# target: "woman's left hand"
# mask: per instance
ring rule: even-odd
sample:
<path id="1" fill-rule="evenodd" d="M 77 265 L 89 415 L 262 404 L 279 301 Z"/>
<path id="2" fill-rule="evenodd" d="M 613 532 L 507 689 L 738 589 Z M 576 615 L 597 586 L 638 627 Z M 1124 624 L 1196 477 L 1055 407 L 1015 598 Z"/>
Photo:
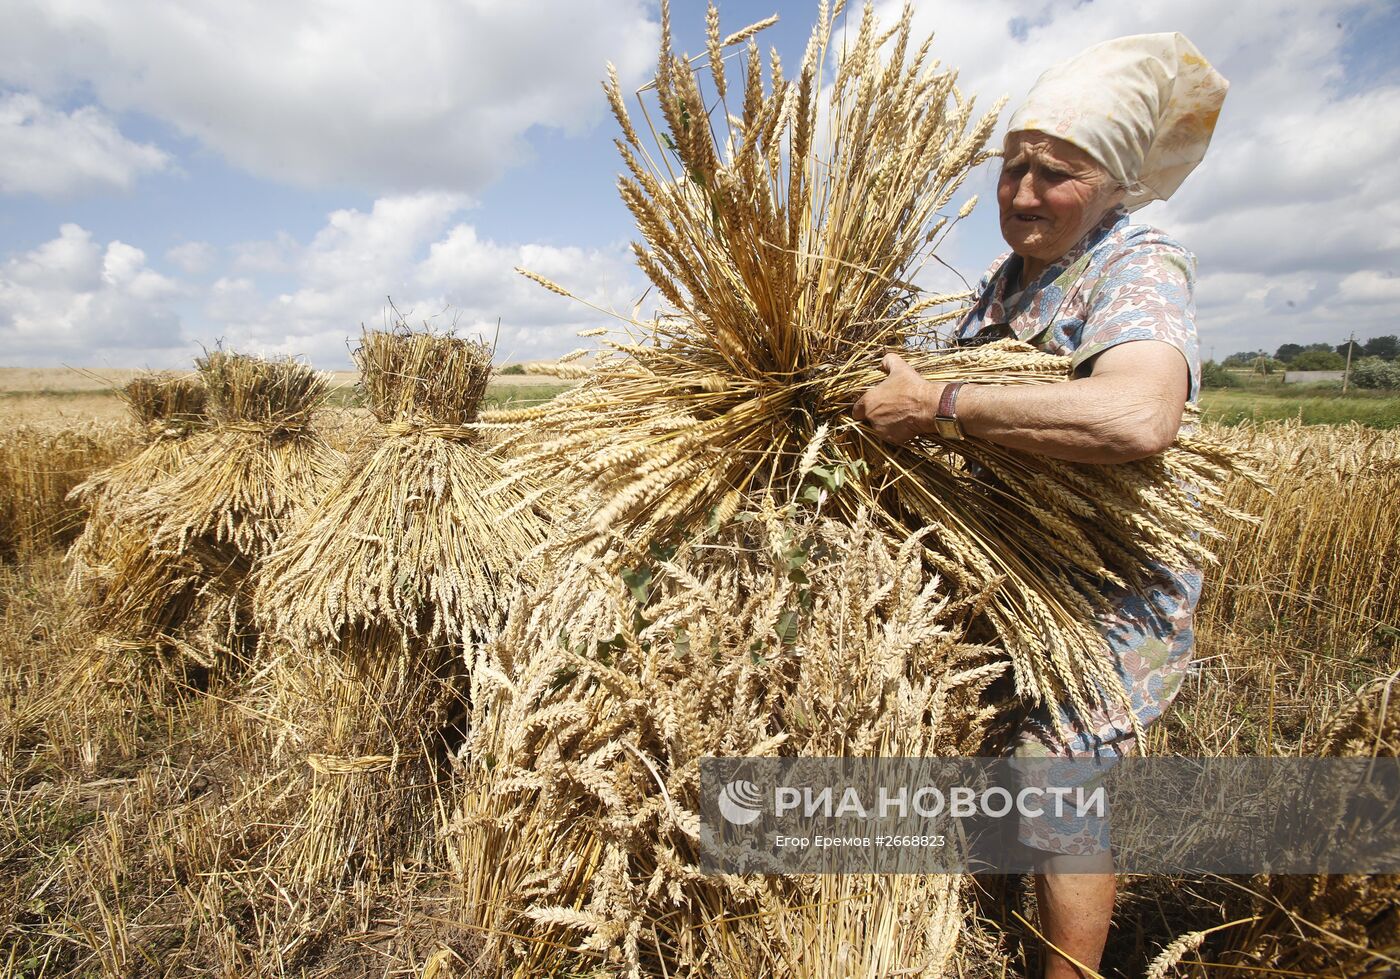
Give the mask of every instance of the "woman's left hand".
<path id="1" fill-rule="evenodd" d="M 885 354 L 880 366 L 887 378 L 864 393 L 853 406 L 852 415 L 856 420 L 867 423 L 881 439 L 897 444 L 903 444 L 915 437 L 932 431 L 942 384 L 926 380 L 896 353 Z"/>

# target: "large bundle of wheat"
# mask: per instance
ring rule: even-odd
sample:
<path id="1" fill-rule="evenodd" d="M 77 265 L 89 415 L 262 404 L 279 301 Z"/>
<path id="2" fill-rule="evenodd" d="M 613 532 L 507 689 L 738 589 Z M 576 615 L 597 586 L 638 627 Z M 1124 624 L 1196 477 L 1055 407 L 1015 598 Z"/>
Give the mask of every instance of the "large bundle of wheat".
<path id="1" fill-rule="evenodd" d="M 196 360 L 208 395 L 208 413 L 216 428 L 190 443 L 188 464 L 157 487 L 148 500 L 152 512 L 160 517 L 158 539 L 180 549 L 204 547 L 213 555 L 250 565 L 270 552 L 293 512 L 319 498 L 329 479 L 338 473 L 338 457 L 310 427 L 311 416 L 326 397 L 328 377 L 292 360 L 269 360 L 218 350 Z"/>
<path id="2" fill-rule="evenodd" d="M 367 332 L 355 355 L 370 408 L 382 427 L 377 438 L 368 439 L 344 479 L 309 512 L 263 571 L 259 602 L 261 619 L 281 635 L 300 644 L 335 643 L 355 629 L 385 627 L 406 641 L 462 644 L 495 632 L 520 559 L 543 539 L 543 525 L 536 505 L 545 494 L 542 489 L 483 497 L 483 491 L 502 482 L 501 466 L 472 427 L 490 375 L 490 348 L 458 337 L 406 332 Z"/>
<path id="3" fill-rule="evenodd" d="M 599 964 L 620 975 L 803 976 L 890 975 L 917 965 L 936 976 L 963 922 L 956 876 L 707 876 L 699 873 L 699 762 L 704 755 L 917 756 L 975 753 L 990 715 L 977 705 L 980 690 L 1005 670 L 988 649 L 965 644 L 958 626 L 964 615 L 922 565 L 917 538 L 895 549 L 868 519 L 810 521 L 769 507 L 703 541 L 631 569 L 625 583 L 600 558 L 560 556 L 542 587 L 525 590 L 499 640 L 489 645 L 472 674 L 472 721 L 456 816 L 464 920 L 490 937 L 471 975 L 589 974 Z"/>
<path id="4" fill-rule="evenodd" d="M 89 605 L 103 625 L 134 638 L 169 633 L 187 615 L 199 583 L 198 568 L 191 563 L 165 559 L 152 552 L 152 527 L 135 518 L 133 507 L 151 486 L 175 475 L 187 457 L 191 435 L 206 429 L 205 390 L 198 377 L 154 373 L 136 376 L 120 392 L 145 441 L 134 455 L 89 477 L 68 495 L 87 512 L 83 532 L 69 550 L 70 586 L 84 591 Z"/>
<path id="5" fill-rule="evenodd" d="M 325 398 L 328 377 L 292 360 L 270 360 L 218 350 L 196 360 L 207 395 L 207 413 L 214 427 L 188 439 L 184 464 L 127 507 L 132 520 L 150 529 L 145 567 L 131 577 L 147 584 L 151 602 L 164 602 L 164 580 L 174 575 L 198 596 L 201 642 L 225 649 L 249 636 L 250 572 L 271 550 L 295 511 L 318 500 L 342 466 L 342 459 L 310 426 L 312 414 Z M 168 629 L 169 615 L 150 617 Z M 204 658 L 195 642 L 187 651 Z"/>
<path id="6" fill-rule="evenodd" d="M 143 428 L 150 439 L 167 438 L 189 434 L 190 430 L 201 426 L 207 421 L 205 412 L 207 393 L 200 378 L 196 375 L 161 372 L 141 373 L 133 378 L 121 389 L 120 395 L 134 421 Z"/>
<path id="7" fill-rule="evenodd" d="M 619 187 L 645 241 L 634 245 L 637 261 L 672 309 L 637 328 L 647 334 L 612 343 L 612 356 L 578 392 L 536 409 L 488 414 L 485 419 L 528 438 L 547 433 L 515 461 L 519 472 L 587 487 L 604 503 L 593 512 L 589 535 L 616 532 L 645 552 L 648 542 L 728 517 L 752 493 L 792 491 L 801 449 L 823 430 L 819 470 L 851 485 L 827 507 L 845 519 L 868 507 L 895 538 L 924 527 L 927 559 L 967 593 L 1000 583 L 987 613 L 1012 656 L 1019 692 L 1036 700 L 1068 700 L 1081 709 L 1118 689 L 1093 620 L 1104 605 L 1103 584 L 1136 579 L 1150 560 L 1178 566 L 1205 560 L 1211 518 L 1227 513 L 1219 486 L 1235 459 L 1227 448 L 1201 436 L 1185 437 L 1162 456 L 1128 466 L 1100 467 L 1065 463 L 972 440 L 950 444 L 930 435 L 901 448 L 880 441 L 848 418 L 854 400 L 882 377 L 877 367 L 885 350 L 899 347 L 926 378 L 1012 384 L 1063 382 L 1069 362 L 1011 341 L 953 353 L 936 348 L 936 328 L 960 310 L 942 311 L 955 296 L 926 296 L 912 284 L 951 220 L 943 214 L 969 170 L 985 159 L 996 110 L 974 121 L 972 101 L 957 90 L 954 74 L 928 62 L 928 43 L 912 48 L 910 9 L 891 31 L 881 31 L 869 7 L 838 61 L 826 105 L 820 95 L 833 18 L 823 9 L 796 78 L 786 78 L 775 56 L 765 91 L 758 49 L 750 42 L 739 116 L 729 115 L 723 51 L 733 38 L 722 39 L 711 7 L 708 92 L 689 62 L 673 53 L 664 2 L 662 52 L 654 87 L 666 128 L 654 148 L 643 143 L 613 78 L 604 86 L 624 135 L 617 143 L 628 170 Z M 706 107 L 720 106 L 715 126 Z"/>
<path id="8" fill-rule="evenodd" d="M 490 373 L 490 347 L 449 335 L 407 332 L 367 332 L 355 354 L 370 408 L 382 426 L 351 463 L 345 476 L 300 522 L 261 572 L 257 602 L 259 621 L 290 649 L 271 676 L 272 713 L 296 726 L 293 747 L 312 769 L 314 783 L 294 854 L 299 874 L 315 880 L 389 857 L 398 847 L 420 845 L 437 767 L 465 711 L 461 678 L 470 646 L 496 634 L 525 555 L 544 541 L 547 527 L 538 489 L 485 496 L 483 491 L 502 481 L 502 470 L 479 433 L 472 428 Z"/>

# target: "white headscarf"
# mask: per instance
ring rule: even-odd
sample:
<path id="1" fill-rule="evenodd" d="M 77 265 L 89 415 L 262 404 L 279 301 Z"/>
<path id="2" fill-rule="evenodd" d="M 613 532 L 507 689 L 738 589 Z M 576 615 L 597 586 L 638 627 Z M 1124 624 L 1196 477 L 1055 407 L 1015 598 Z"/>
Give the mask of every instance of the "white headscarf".
<path id="1" fill-rule="evenodd" d="M 1123 206 L 1132 211 L 1155 199 L 1167 199 L 1204 157 L 1229 84 L 1180 32 L 1128 36 L 1100 43 L 1042 74 L 1010 121 L 1009 132 L 1035 130 L 1059 137 L 1087 152 L 1128 190 Z"/>

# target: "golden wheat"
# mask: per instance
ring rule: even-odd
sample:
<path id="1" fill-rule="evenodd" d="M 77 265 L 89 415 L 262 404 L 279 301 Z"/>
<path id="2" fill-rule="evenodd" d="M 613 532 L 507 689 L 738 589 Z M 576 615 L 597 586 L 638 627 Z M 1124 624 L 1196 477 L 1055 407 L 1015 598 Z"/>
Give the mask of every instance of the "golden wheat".
<path id="1" fill-rule="evenodd" d="M 208 427 L 204 412 L 206 393 L 198 377 L 143 373 L 126 384 L 120 393 L 133 420 L 141 427 L 145 443 L 134 455 L 94 474 L 71 491 L 68 498 L 81 504 L 85 512 L 84 529 L 69 551 L 70 587 L 83 593 L 96 618 L 110 633 L 128 638 L 144 638 L 171 634 L 189 615 L 201 577 L 192 563 L 155 554 L 152 549 L 153 527 L 136 519 L 131 509 L 152 485 L 173 476 L 185 462 L 191 435 Z"/>
<path id="2" fill-rule="evenodd" d="M 936 972 L 952 951 L 962 919 L 956 878 L 922 876 L 801 878 L 704 876 L 698 865 L 699 760 L 706 755 L 933 755 L 975 751 L 993 715 L 979 705 L 979 693 L 1004 670 L 988 649 L 964 643 L 959 626 L 969 609 L 953 604 L 922 564 L 917 540 L 893 548 L 872 521 L 803 523 L 769 506 L 707 541 L 618 577 L 601 557 L 559 556 L 541 586 L 523 589 L 501 635 L 476 662 L 472 676 L 470 733 L 455 824 L 465 921 L 493 936 L 473 967 L 481 973 L 525 976 L 613 961 L 621 974 L 794 975 L 884 974 L 919 963 Z"/>
<path id="3" fill-rule="evenodd" d="M 490 375 L 490 347 L 455 336 L 400 330 L 366 332 L 355 356 L 379 431 L 366 438 L 343 478 L 310 507 L 260 570 L 256 604 L 259 622 L 282 648 L 259 697 L 260 709 L 274 719 L 299 772 L 311 782 L 308 804 L 296 820 L 286 852 L 296 878 L 306 880 L 373 877 L 430 839 L 432 789 L 465 715 L 462 675 L 470 648 L 496 633 L 527 554 L 545 540 L 548 524 L 544 491 L 517 484 L 507 493 L 486 497 L 483 491 L 504 476 L 480 433 L 464 426 L 475 418 Z"/>
<path id="4" fill-rule="evenodd" d="M 852 680 L 831 662 L 834 692 L 810 695 L 824 715 L 788 694 L 797 645 L 822 657 L 883 642 L 879 623 L 931 578 L 909 550 L 851 548 L 851 531 L 826 527 L 858 568 L 869 554 L 886 554 L 845 584 L 818 547 L 798 566 L 821 595 L 811 607 L 827 624 L 782 621 L 805 586 L 787 577 L 808 541 L 803 522 L 770 530 L 746 502 L 730 496 L 724 530 L 671 557 L 623 555 L 628 582 L 604 562 L 578 557 L 577 570 L 522 587 L 526 600 L 479 668 L 475 688 L 486 713 L 544 725 L 527 735 L 481 726 L 483 744 L 511 738 L 520 770 L 553 772 L 546 731 L 600 747 L 612 731 L 623 745 L 606 782 L 587 766 L 542 788 L 558 805 L 534 805 L 536 790 L 489 776 L 490 759 L 468 752 L 460 776 L 408 813 L 390 795 L 383 814 L 424 829 L 417 861 L 310 885 L 295 875 L 287 851 L 314 784 L 400 772 L 384 721 L 411 689 L 386 670 L 360 740 L 341 751 L 305 736 L 319 703 L 334 704 L 339 677 L 309 688 L 296 712 L 272 716 L 257 679 L 212 674 L 208 693 L 193 687 L 178 661 L 142 656 L 93 635 L 52 551 L 0 568 L 0 939 L 7 969 L 38 960 L 50 975 L 141 972 L 155 954 L 167 974 L 293 975 L 386 969 L 456 975 L 533 974 L 564 961 L 586 975 L 623 973 L 630 928 L 647 977 L 692 955 L 699 974 L 807 974 L 875 940 L 905 911 L 934 968 L 956 937 L 946 972 L 979 979 L 1019 973 L 1013 930 L 960 913 L 953 878 L 874 881 L 835 877 L 705 899 L 696 893 L 683 831 L 662 822 L 665 801 L 640 752 L 671 792 L 686 739 L 712 744 L 728 722 L 736 730 L 735 753 L 761 747 L 765 688 L 776 687 L 790 741 L 764 752 L 798 750 L 819 726 L 855 731 L 864 744 L 881 729 L 862 683 L 906 660 L 858 653 Z M 1211 431 L 1212 438 L 1240 437 L 1272 481 L 1313 478 L 1314 491 L 1266 495 L 1234 478 L 1226 498 L 1260 509 L 1278 532 L 1269 538 L 1245 531 L 1224 548 L 1226 584 L 1201 607 L 1203 664 L 1170 719 L 1152 729 L 1165 750 L 1189 754 L 1395 752 L 1394 685 L 1369 680 L 1362 695 L 1334 711 L 1343 689 L 1396 669 L 1396 642 L 1380 624 L 1400 621 L 1394 593 L 1376 585 L 1371 566 L 1391 563 L 1384 458 L 1396 458 L 1394 436 L 1369 430 L 1281 425 Z M 1145 967 L 1180 935 L 1212 931 L 1171 968 L 1179 975 L 1274 975 L 1282 971 L 1383 977 L 1394 971 L 1394 880 L 1335 876 L 1244 881 L 1125 878 L 1116 960 Z M 697 688 L 721 691 L 704 656 L 682 659 L 675 640 L 692 631 L 733 645 L 723 663 L 754 671 L 748 708 L 687 710 Z M 572 682 L 577 655 L 521 684 L 532 649 L 562 655 L 535 636 L 565 622 L 614 657 L 583 668 L 615 686 L 591 692 Z M 694 898 L 688 907 L 666 904 L 652 937 L 645 892 L 625 891 L 623 912 L 565 903 L 652 868 Z M 976 670 L 989 654 L 953 640 L 970 609 L 935 613 L 947 636 L 910 655 L 924 684 L 939 672 Z M 600 814 L 611 783 L 641 822 L 635 838 L 590 821 L 560 822 L 569 805 Z M 1244 576 L 1308 563 L 1318 564 L 1316 584 L 1262 600 Z M 955 688 L 943 713 L 948 751 L 965 753 L 980 722 Z M 762 648 L 773 654 L 772 676 L 743 657 L 746 630 L 771 621 L 778 595 L 786 596 Z M 70 438 L 95 437 L 94 455 L 108 461 L 133 447 L 131 431 L 83 428 Z M 32 470 L 58 470 L 36 437 L 20 456 Z M 608 664 L 635 675 L 641 697 L 624 696 Z M 603 858 L 625 843 L 644 856 L 625 868 Z M 571 951 L 596 932 L 621 942 L 596 951 Z M 821 445 L 800 449 L 798 469 L 821 465 Z M 443 715 L 433 702 L 418 700 L 427 731 Z M 880 945 L 895 959 L 914 948 L 912 937 Z M 948 580 L 911 611 L 936 609 Z M 965 649 L 942 660 L 932 651 L 949 640 Z M 337 854 L 364 868 L 368 855 L 343 847 Z M 380 832 L 370 807 L 355 832 Z M 460 690 L 438 701 L 460 707 Z M 1366 617 L 1344 614 L 1364 600 Z"/>
<path id="5" fill-rule="evenodd" d="M 1359 426 L 1307 426 L 1295 421 L 1216 430 L 1217 437 L 1230 439 L 1256 457 L 1272 492 L 1246 482 L 1234 482 L 1226 499 L 1230 505 L 1259 514 L 1261 521 L 1255 527 L 1240 527 L 1219 549 L 1220 562 L 1201 614 L 1243 627 L 1277 630 L 1299 643 L 1353 658 L 1400 624 L 1395 615 L 1400 603 L 1400 520 L 1400 436 Z"/>
<path id="6" fill-rule="evenodd" d="M 952 352 L 940 346 L 939 327 L 961 313 L 957 296 L 928 296 L 912 284 L 952 222 L 941 219 L 971 168 L 983 161 L 997 110 L 977 117 L 948 72 L 928 60 L 928 44 L 914 48 L 909 7 L 891 30 L 881 30 L 869 6 L 839 57 L 826 101 L 821 82 L 831 41 L 832 14 L 823 6 L 796 79 L 773 67 L 765 90 L 756 46 L 749 49 L 741 115 L 711 122 L 699 74 L 670 48 L 669 9 L 663 4 L 662 50 L 653 89 L 665 128 L 654 148 L 641 142 L 613 76 L 604 85 L 625 137 L 617 144 L 627 171 L 618 186 L 644 240 L 633 246 L 638 263 L 670 308 L 646 323 L 632 322 L 636 337 L 606 343 L 617 356 L 590 369 L 570 363 L 556 370 L 592 378 L 575 393 L 536 409 L 483 416 L 513 437 L 534 439 L 511 464 L 520 475 L 586 488 L 599 502 L 577 544 L 593 544 L 613 532 L 639 551 L 704 527 L 736 495 L 806 492 L 797 464 L 818 430 L 827 431 L 816 472 L 847 487 L 827 498 L 825 512 L 847 519 L 868 508 L 894 540 L 931 526 L 924 546 L 930 564 L 968 594 L 999 586 L 986 610 L 1014 665 L 1018 694 L 1036 702 L 1069 702 L 1082 712 L 1119 692 L 1095 617 L 1108 608 L 1105 586 L 1140 583 L 1149 563 L 1184 569 L 1208 561 L 1213 524 L 1240 515 L 1220 498 L 1222 480 L 1242 462 L 1238 453 L 1206 436 L 1186 434 L 1162 456 L 1116 468 L 1063 463 L 974 440 L 947 442 L 929 435 L 901 448 L 883 442 L 848 418 L 853 401 L 883 377 L 877 366 L 885 351 L 899 348 L 928 379 L 1010 384 L 1062 382 L 1069 378 L 1069 361 L 1011 341 Z M 708 30 L 711 72 L 723 63 L 714 15 Z M 564 287 L 527 271 L 543 287 L 568 295 Z"/>
<path id="7" fill-rule="evenodd" d="M 82 531 L 84 511 L 77 502 L 67 500 L 70 492 L 95 472 L 109 466 L 129 452 L 135 440 L 127 427 L 115 425 L 84 426 L 80 429 L 56 429 L 26 425 L 0 432 L 0 559 L 33 557 L 48 549 L 69 544 Z"/>

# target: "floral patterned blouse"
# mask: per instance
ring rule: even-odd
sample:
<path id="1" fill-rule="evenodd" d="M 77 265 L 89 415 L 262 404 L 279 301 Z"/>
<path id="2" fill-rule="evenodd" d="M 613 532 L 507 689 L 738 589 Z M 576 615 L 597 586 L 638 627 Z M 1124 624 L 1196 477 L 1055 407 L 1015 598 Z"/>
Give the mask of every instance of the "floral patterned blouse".
<path id="1" fill-rule="evenodd" d="M 1197 401 L 1200 379 L 1200 362 L 1194 315 L 1195 257 L 1172 238 L 1150 226 L 1131 224 L 1126 211 L 1114 208 L 1060 260 L 1051 264 L 1037 280 L 1018 294 L 1013 291 L 1020 272 L 1021 260 L 1009 252 L 998 258 L 978 285 L 978 300 L 959 325 L 954 337 L 962 343 L 1012 336 L 1049 352 L 1071 357 L 1075 369 L 1087 374 L 1089 361 L 1104 350 L 1124 342 L 1147 339 L 1166 341 L 1182 352 L 1190 372 L 1189 401 Z"/>
<path id="2" fill-rule="evenodd" d="M 1130 224 L 1125 210 L 1115 208 L 1072 249 L 1019 294 L 1009 292 L 1020 275 L 1020 259 L 1009 253 L 999 258 L 980 283 L 977 302 L 961 322 L 954 336 L 962 346 L 1012 336 L 1046 351 L 1070 357 L 1077 373 L 1087 373 L 1092 357 L 1117 344 L 1144 339 L 1163 340 L 1180 350 L 1188 363 L 1190 378 L 1189 400 L 1195 402 L 1199 393 L 1200 369 L 1193 300 L 1196 260 L 1179 243 L 1152 227 Z M 1108 649 L 1141 727 L 1155 721 L 1177 693 L 1194 649 L 1193 614 L 1203 582 L 1198 568 L 1171 569 L 1152 563 L 1141 593 L 1108 588 L 1113 610 L 1101 623 Z M 1032 718 L 1018 753 L 1079 757 L 1120 754 L 1132 735 L 1132 724 L 1122 708 L 1085 718 L 1071 716 L 1066 705 L 1055 705 L 1063 725 L 1076 732 L 1068 741 L 1061 740 L 1046 718 Z M 1042 849 L 1075 852 L 1048 842 L 1025 841 Z"/>

